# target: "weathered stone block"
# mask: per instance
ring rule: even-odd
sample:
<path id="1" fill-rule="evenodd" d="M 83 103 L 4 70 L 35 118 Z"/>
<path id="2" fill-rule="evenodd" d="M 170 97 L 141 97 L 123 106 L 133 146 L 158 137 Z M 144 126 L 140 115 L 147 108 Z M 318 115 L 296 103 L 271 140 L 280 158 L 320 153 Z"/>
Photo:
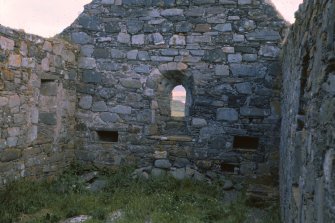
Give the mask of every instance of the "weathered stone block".
<path id="1" fill-rule="evenodd" d="M 143 45 L 145 42 L 145 35 L 143 34 L 140 34 L 132 36 L 132 44 L 135 45 Z"/>
<path id="2" fill-rule="evenodd" d="M 100 114 L 100 117 L 102 121 L 107 122 L 107 123 L 112 122 L 112 123 L 117 122 L 121 120 L 119 116 L 117 114 L 106 112 L 104 112 Z"/>
<path id="3" fill-rule="evenodd" d="M 265 68 L 262 64 L 256 63 L 254 64 L 232 64 L 230 67 L 231 71 L 234 76 L 239 76 L 243 77 L 252 76 L 256 77 L 257 76 L 264 76 L 266 72 L 266 66 Z"/>
<path id="4" fill-rule="evenodd" d="M 86 33 L 84 32 L 76 32 L 71 34 L 71 39 L 74 43 L 79 44 L 86 44 L 90 42 L 91 40 L 90 36 Z"/>
<path id="5" fill-rule="evenodd" d="M 256 116 L 260 117 L 269 116 L 271 114 L 271 110 L 269 109 L 263 109 L 251 107 L 241 107 L 240 110 L 240 114 L 243 116 L 253 116 L 258 117 Z"/>
<path id="6" fill-rule="evenodd" d="M 132 79 L 121 79 L 120 82 L 123 87 L 128 88 L 134 89 L 138 89 L 142 87 L 142 82 L 141 84 L 140 80 Z"/>
<path id="7" fill-rule="evenodd" d="M 97 112 L 103 112 L 107 111 L 108 108 L 107 107 L 106 103 L 103 101 L 97 101 L 99 102 L 94 102 L 92 106 L 92 111 Z"/>
<path id="8" fill-rule="evenodd" d="M 6 50 L 12 50 L 10 51 L 14 50 L 15 43 L 14 40 L 6 38 L 7 37 L 0 36 L 0 45 L 1 49 Z"/>
<path id="9" fill-rule="evenodd" d="M 181 9 L 174 8 L 170 9 L 166 9 L 161 12 L 161 15 L 164 16 L 168 17 L 171 16 L 183 16 L 183 10 Z"/>
<path id="10" fill-rule="evenodd" d="M 274 58 L 278 57 L 280 53 L 280 49 L 276 46 L 266 45 L 262 45 L 264 46 L 261 46 L 259 53 L 259 55 L 266 57 L 269 57 Z"/>
<path id="11" fill-rule="evenodd" d="M 186 43 L 185 36 L 177 35 L 173 35 L 170 39 L 169 41 L 169 45 L 186 45 Z"/>
<path id="12" fill-rule="evenodd" d="M 78 64 L 79 68 L 88 69 L 92 69 L 96 67 L 96 62 L 94 58 L 82 57 L 80 58 L 79 59 Z"/>
<path id="13" fill-rule="evenodd" d="M 92 70 L 84 70 L 82 77 L 82 81 L 85 83 L 101 83 L 102 79 L 102 75 L 101 74 L 96 72 Z"/>
<path id="14" fill-rule="evenodd" d="M 6 97 L 0 97 L 0 107 L 6 106 L 8 103 L 8 98 Z"/>
<path id="15" fill-rule="evenodd" d="M 281 39 L 280 34 L 276 31 L 269 29 L 262 29 L 264 30 L 259 30 L 249 33 L 246 34 L 246 36 L 247 40 L 252 41 L 278 41 Z"/>
<path id="16" fill-rule="evenodd" d="M 207 121 L 205 119 L 199 118 L 192 118 L 192 126 L 194 127 L 198 127 L 196 128 L 207 126 Z"/>
<path id="17" fill-rule="evenodd" d="M 155 167 L 163 169 L 168 169 L 172 166 L 169 160 L 165 159 L 158 159 L 160 160 L 156 160 L 154 164 L 155 166 Z"/>
<path id="18" fill-rule="evenodd" d="M 89 109 L 91 108 L 93 99 L 92 96 L 84 96 L 80 99 L 79 104 L 79 106 L 83 109 Z"/>
<path id="19" fill-rule="evenodd" d="M 235 109 L 231 108 L 219 108 L 217 111 L 217 117 L 216 115 L 217 120 L 222 121 L 237 121 L 239 117 L 238 113 Z"/>
<path id="20" fill-rule="evenodd" d="M 115 113 L 128 115 L 131 114 L 132 110 L 132 108 L 128 106 L 118 105 L 114 107 L 111 109 L 112 110 L 110 111 Z"/>
<path id="21" fill-rule="evenodd" d="M 0 154 L 0 158 L 1 162 L 8 162 L 19 159 L 22 155 L 21 150 L 17 149 L 7 149 L 3 151 Z"/>
<path id="22" fill-rule="evenodd" d="M 57 118 L 56 113 L 49 113 L 41 112 L 39 115 L 39 123 L 45 124 L 48 125 L 56 125 L 57 123 Z"/>
<path id="23" fill-rule="evenodd" d="M 117 37 L 117 41 L 121 43 L 128 44 L 130 44 L 131 40 L 131 36 L 129 34 L 123 33 L 119 33 Z"/>
<path id="24" fill-rule="evenodd" d="M 10 108 L 14 108 L 15 107 L 20 106 L 21 102 L 20 97 L 19 95 L 13 95 L 9 97 L 9 104 L 8 104 Z"/>

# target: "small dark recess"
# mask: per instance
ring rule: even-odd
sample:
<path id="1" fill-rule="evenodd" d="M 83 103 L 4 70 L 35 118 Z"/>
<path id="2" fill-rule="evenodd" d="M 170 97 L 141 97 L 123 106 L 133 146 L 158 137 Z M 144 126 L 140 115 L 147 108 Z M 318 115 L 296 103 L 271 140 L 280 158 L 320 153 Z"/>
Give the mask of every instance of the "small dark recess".
<path id="1" fill-rule="evenodd" d="M 234 138 L 233 147 L 234 149 L 245 150 L 257 150 L 259 145 L 259 139 L 258 137 L 242 136 L 235 136 Z"/>
<path id="2" fill-rule="evenodd" d="M 119 136 L 118 131 L 97 131 L 98 139 L 99 141 L 110 142 L 118 142 L 118 138 Z"/>

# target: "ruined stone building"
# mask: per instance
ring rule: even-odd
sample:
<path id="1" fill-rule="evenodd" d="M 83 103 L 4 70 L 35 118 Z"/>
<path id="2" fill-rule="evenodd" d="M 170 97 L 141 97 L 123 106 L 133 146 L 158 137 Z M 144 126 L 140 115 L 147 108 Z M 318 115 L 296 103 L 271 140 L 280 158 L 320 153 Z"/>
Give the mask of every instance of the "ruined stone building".
<path id="1" fill-rule="evenodd" d="M 279 172 L 282 222 L 335 222 L 335 175 L 333 171 L 335 164 L 335 97 L 334 2 L 330 0 L 306 0 L 296 15 L 297 19 L 287 35 L 288 26 L 268 1 L 264 0 L 93 0 L 73 24 L 55 38 L 47 39 L 0 26 L 0 185 L 22 177 L 38 178 L 56 175 L 74 161 L 87 165 L 112 168 L 124 165 L 136 165 L 148 174 L 158 175 L 167 172 L 178 178 L 188 177 L 201 178 L 209 171 L 242 177 L 257 177 L 270 176 L 276 185 Z M 171 91 L 180 84 L 186 89 L 185 117 L 175 117 L 171 115 Z"/>

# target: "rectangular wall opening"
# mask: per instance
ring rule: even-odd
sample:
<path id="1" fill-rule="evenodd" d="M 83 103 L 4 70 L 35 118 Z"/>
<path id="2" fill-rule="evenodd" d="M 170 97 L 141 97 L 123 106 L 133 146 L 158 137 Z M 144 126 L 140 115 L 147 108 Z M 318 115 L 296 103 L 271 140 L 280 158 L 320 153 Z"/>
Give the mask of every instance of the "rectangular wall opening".
<path id="1" fill-rule="evenodd" d="M 258 137 L 242 136 L 234 136 L 233 148 L 237 150 L 244 150 L 249 151 L 249 150 L 253 151 L 258 149 L 259 145 L 259 139 Z"/>
<path id="2" fill-rule="evenodd" d="M 238 174 L 239 166 L 238 164 L 235 164 L 222 162 L 221 165 L 221 171 L 226 173 L 237 174 Z"/>
<path id="3" fill-rule="evenodd" d="M 118 140 L 119 136 L 118 131 L 107 131 L 103 130 L 101 131 L 97 131 L 98 140 L 100 141 L 107 142 L 118 142 Z"/>

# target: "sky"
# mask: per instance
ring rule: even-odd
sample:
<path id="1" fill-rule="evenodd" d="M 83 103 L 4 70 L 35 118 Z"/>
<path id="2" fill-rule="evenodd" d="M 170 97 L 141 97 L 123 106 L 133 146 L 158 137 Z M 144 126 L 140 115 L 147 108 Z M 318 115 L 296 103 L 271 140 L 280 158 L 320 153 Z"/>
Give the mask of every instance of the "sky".
<path id="1" fill-rule="evenodd" d="M 29 33 L 35 34 L 46 37 L 51 37 L 58 33 L 59 33 L 73 22 L 83 10 L 83 6 L 91 2 L 91 0 L 0 0 L 0 24 L 11 27 L 11 28 L 22 29 Z M 288 21 L 292 23 L 294 22 L 294 13 L 298 8 L 298 6 L 303 0 L 266 0 L 268 1 L 272 1 L 278 10 L 284 17 Z"/>

